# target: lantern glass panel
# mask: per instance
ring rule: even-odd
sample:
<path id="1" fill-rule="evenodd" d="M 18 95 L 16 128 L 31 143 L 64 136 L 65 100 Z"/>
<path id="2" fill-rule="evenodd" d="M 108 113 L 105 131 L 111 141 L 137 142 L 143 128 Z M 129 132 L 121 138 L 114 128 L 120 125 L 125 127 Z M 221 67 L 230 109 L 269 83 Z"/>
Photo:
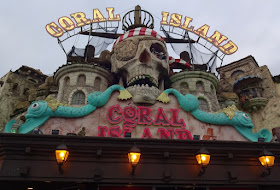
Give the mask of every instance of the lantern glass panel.
<path id="1" fill-rule="evenodd" d="M 65 150 L 56 150 L 56 157 L 58 164 L 60 164 L 66 161 L 68 157 L 69 153 L 69 151 Z"/>
<path id="2" fill-rule="evenodd" d="M 268 167 L 272 167 L 274 165 L 274 161 L 275 157 L 273 156 L 263 156 L 259 157 L 259 160 L 263 166 Z"/>
<path id="3" fill-rule="evenodd" d="M 128 153 L 129 163 L 130 163 L 134 166 L 136 166 L 138 163 L 140 159 L 141 153 L 137 153 L 132 152 Z"/>
<path id="4" fill-rule="evenodd" d="M 210 161 L 210 155 L 206 154 L 197 154 L 196 157 L 198 164 L 202 164 L 204 166 L 208 165 Z"/>

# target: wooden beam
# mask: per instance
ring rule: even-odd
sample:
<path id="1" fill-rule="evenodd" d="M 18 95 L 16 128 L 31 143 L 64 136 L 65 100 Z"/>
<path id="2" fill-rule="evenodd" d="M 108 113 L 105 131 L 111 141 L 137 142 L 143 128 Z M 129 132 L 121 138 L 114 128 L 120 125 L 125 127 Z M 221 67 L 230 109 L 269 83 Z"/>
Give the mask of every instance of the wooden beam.
<path id="1" fill-rule="evenodd" d="M 80 32 L 80 34 L 84 35 L 88 35 L 101 37 L 113 39 L 117 39 L 118 37 L 122 35 L 122 34 L 107 33 L 99 32 L 91 32 L 91 33 L 87 31 L 83 31 L 85 32 Z"/>
<path id="2" fill-rule="evenodd" d="M 117 39 L 118 37 L 122 35 L 123 34 L 116 34 L 108 33 L 96 32 L 92 32 L 90 33 L 87 31 L 83 32 L 80 32 L 80 34 L 84 35 L 88 35 L 101 37 L 113 39 Z M 195 43 L 197 41 L 192 40 L 189 42 L 189 40 L 182 39 L 166 38 L 162 38 L 164 39 L 166 43 Z"/>

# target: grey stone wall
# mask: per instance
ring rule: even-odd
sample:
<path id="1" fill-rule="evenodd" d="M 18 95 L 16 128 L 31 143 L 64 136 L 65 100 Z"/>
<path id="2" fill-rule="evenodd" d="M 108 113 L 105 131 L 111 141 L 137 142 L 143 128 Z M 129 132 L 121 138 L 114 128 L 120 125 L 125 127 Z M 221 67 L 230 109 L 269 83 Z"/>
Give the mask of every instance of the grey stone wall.
<path id="1" fill-rule="evenodd" d="M 78 91 L 82 91 L 85 95 L 86 98 L 91 92 L 96 91 L 103 91 L 107 89 L 113 82 L 113 77 L 110 72 L 102 68 L 95 65 L 89 64 L 68 64 L 70 65 L 65 65 L 58 69 L 55 74 L 54 77 L 55 82 L 58 86 L 58 93 L 57 100 L 64 103 L 71 104 L 72 100 L 73 94 Z M 85 79 L 78 80 L 82 78 Z M 86 104 L 86 99 L 85 102 Z"/>
<path id="2" fill-rule="evenodd" d="M 171 81 L 172 82 L 171 87 L 177 90 L 183 94 L 184 95 L 188 93 L 195 95 L 198 98 L 204 99 L 208 103 L 209 111 L 211 112 L 216 111 L 220 109 L 216 93 L 218 86 L 218 80 L 214 74 L 201 71 L 185 71 L 177 73 L 170 77 Z"/>

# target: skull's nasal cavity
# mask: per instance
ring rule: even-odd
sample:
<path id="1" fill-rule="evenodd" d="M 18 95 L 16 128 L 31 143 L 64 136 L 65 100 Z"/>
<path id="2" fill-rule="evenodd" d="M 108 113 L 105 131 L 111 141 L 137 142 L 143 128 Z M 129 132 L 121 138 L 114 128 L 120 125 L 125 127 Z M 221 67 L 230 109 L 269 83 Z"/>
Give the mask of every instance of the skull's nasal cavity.
<path id="1" fill-rule="evenodd" d="M 150 61 L 151 57 L 149 53 L 148 54 L 147 50 L 145 50 L 140 54 L 139 61 L 143 63 L 148 63 Z"/>

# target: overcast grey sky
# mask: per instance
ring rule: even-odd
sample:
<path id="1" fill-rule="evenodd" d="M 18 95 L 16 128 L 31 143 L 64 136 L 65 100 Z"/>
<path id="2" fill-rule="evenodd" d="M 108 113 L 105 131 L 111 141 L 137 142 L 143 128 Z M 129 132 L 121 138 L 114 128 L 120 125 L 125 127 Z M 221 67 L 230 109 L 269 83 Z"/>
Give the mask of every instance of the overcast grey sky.
<path id="1" fill-rule="evenodd" d="M 50 36 L 45 29 L 45 25 L 53 21 L 57 23 L 58 18 L 65 16 L 70 17 L 70 13 L 80 12 L 84 12 L 88 18 L 92 18 L 92 13 L 94 8 L 98 8 L 107 17 L 106 7 L 115 7 L 115 13 L 119 13 L 121 17 L 129 10 L 133 9 L 138 3 L 145 10 L 149 11 L 155 18 L 155 24 L 157 29 L 160 24 L 161 12 L 176 13 L 193 18 L 192 24 L 197 28 L 205 24 L 209 25 L 210 29 L 208 35 L 217 30 L 226 36 L 238 46 L 238 51 L 232 55 L 225 56 L 223 64 L 227 64 L 250 55 L 254 56 L 260 66 L 267 65 L 273 75 L 280 75 L 280 54 L 279 50 L 280 40 L 279 34 L 280 24 L 280 12 L 279 14 L 280 1 L 276 0 L 269 0 L 265 1 L 257 0 L 236 0 L 232 1 L 216 0 L 163 0 L 159 1 L 143 0 L 139 1 L 135 0 L 75 0 L 50 0 L 46 1 L 30 0 L 20 1 L 10 0 L 0 2 L 0 16 L 1 20 L 0 39 L 1 44 L 0 49 L 0 63 L 1 65 L 0 76 L 2 76 L 12 69 L 13 71 L 17 69 L 22 65 L 26 65 L 40 70 L 46 74 L 52 74 L 60 66 L 66 63 L 66 57 L 62 50 L 59 46 L 56 39 Z"/>

